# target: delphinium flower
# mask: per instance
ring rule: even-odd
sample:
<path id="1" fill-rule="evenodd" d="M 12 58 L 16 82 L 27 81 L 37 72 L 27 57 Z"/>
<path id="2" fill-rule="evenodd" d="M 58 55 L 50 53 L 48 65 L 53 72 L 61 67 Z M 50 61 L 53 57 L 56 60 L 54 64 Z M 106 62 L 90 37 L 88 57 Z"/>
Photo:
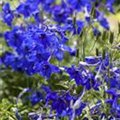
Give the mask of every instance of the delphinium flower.
<path id="1" fill-rule="evenodd" d="M 38 91 L 33 91 L 35 92 L 32 92 L 30 97 L 27 98 L 31 103 L 33 106 L 37 104 L 38 102 L 39 104 L 42 99 L 43 101 L 43 94 L 42 93 Z"/>
<path id="2" fill-rule="evenodd" d="M 74 20 L 72 18 L 69 18 L 66 20 L 66 23 L 65 26 L 62 28 L 66 30 L 70 30 L 73 34 L 80 34 L 85 25 L 84 21 L 81 20 L 76 20 L 75 23 L 73 22 Z M 74 25 L 74 24 L 76 24 Z M 74 23 L 74 24 L 73 24 Z"/>
<path id="3" fill-rule="evenodd" d="M 67 46 L 65 41 L 60 40 L 64 37 L 62 34 L 62 38 L 58 37 L 56 32 L 52 31 L 51 29 L 45 30 L 47 29 L 40 28 L 34 25 L 31 25 L 26 28 L 27 29 L 18 26 L 12 27 L 14 28 L 10 31 L 6 31 L 4 35 L 4 36 L 6 40 L 7 44 L 15 50 L 15 52 L 13 55 L 12 53 L 8 56 L 12 58 L 11 59 L 13 64 L 10 63 L 10 61 L 7 61 L 8 57 L 6 53 L 6 55 L 4 55 L 3 60 L 6 65 L 9 66 L 14 67 L 12 68 L 16 69 L 14 65 L 15 65 L 16 62 L 16 67 L 20 67 L 18 68 L 26 72 L 31 75 L 36 73 L 40 73 L 43 76 L 49 78 L 51 75 L 51 73 L 61 72 L 57 66 L 49 64 L 50 59 L 54 57 L 60 61 L 62 61 L 63 57 L 60 56 L 63 55 L 65 51 L 67 52 L 71 51 L 70 47 Z M 61 30 L 60 35 L 62 32 Z"/>
<path id="4" fill-rule="evenodd" d="M 18 57 L 13 54 L 9 52 L 5 52 L 7 53 L 3 56 L 2 55 L 2 59 L 1 57 L 2 61 L 5 65 L 7 67 L 12 66 L 10 67 L 16 71 L 22 71 L 20 60 Z"/>
<path id="5" fill-rule="evenodd" d="M 41 75 L 45 77 L 47 78 L 45 79 L 49 79 L 52 73 L 56 73 L 60 72 L 60 69 L 58 67 L 47 62 L 43 62 L 40 64 L 41 65 L 36 67 L 40 67 L 38 69 L 41 69 L 39 70 Z M 37 69 L 37 68 L 36 68 L 36 69 Z"/>
<path id="6" fill-rule="evenodd" d="M 101 59 L 103 58 L 100 56 L 92 56 L 94 57 L 90 56 L 85 58 L 85 61 L 83 65 L 86 66 L 90 67 L 94 66 L 97 71 L 97 73 L 95 77 L 95 78 L 99 78 L 101 74 L 102 77 L 103 75 L 103 79 L 107 82 L 106 80 L 107 80 L 108 76 L 108 69 L 110 69 L 111 71 L 112 67 L 110 64 L 110 60 L 108 54 L 107 56 L 106 54 L 105 59 Z M 113 73 L 112 76 L 114 77 Z M 81 61 L 80 64 L 82 63 Z M 106 75 L 106 78 L 105 77 Z"/>
<path id="7" fill-rule="evenodd" d="M 40 0 L 33 1 L 35 0 L 26 0 L 26 2 L 22 3 L 18 6 L 16 10 L 17 10 L 18 13 L 23 14 L 25 18 L 28 17 L 29 17 L 37 12 L 39 12 L 39 10 L 38 6 L 40 2 L 38 1 Z"/>
<path id="8" fill-rule="evenodd" d="M 20 47 L 23 40 L 23 31 L 24 33 L 23 29 L 24 30 L 23 28 L 18 26 L 14 26 L 11 31 L 6 31 L 4 34 L 4 36 L 6 40 L 8 45 L 14 49 L 17 50 L 19 47 L 19 45 Z"/>
<path id="9" fill-rule="evenodd" d="M 120 94 L 118 92 L 117 93 L 115 89 L 112 88 L 108 90 L 107 89 L 106 93 L 110 94 L 112 98 L 112 102 L 110 103 L 111 107 L 109 111 L 111 113 L 109 114 L 114 114 L 115 119 L 116 118 L 119 118 L 120 116 L 119 111 L 118 113 L 119 109 L 118 110 L 119 106 L 119 101 L 118 103 Z"/>
<path id="10" fill-rule="evenodd" d="M 55 1 L 56 0 L 40 0 L 40 1 L 42 8 L 40 8 L 46 12 L 51 14 L 53 5 L 54 5 Z"/>
<path id="11" fill-rule="evenodd" d="M 70 75 L 71 80 L 74 79 L 76 83 L 76 85 L 80 86 L 79 85 L 85 86 L 88 91 L 89 89 L 93 88 L 97 90 L 100 83 L 98 82 L 100 81 L 96 81 L 95 78 L 94 74 L 91 72 L 87 70 L 83 67 L 82 68 L 81 64 L 79 68 L 75 68 L 73 65 L 71 68 L 66 68 L 66 72 Z"/>
<path id="12" fill-rule="evenodd" d="M 69 1 L 67 1 L 69 5 L 70 3 L 71 8 L 72 8 L 77 11 L 80 12 L 84 13 L 85 20 L 90 24 L 92 24 L 97 20 L 101 25 L 102 26 L 107 29 L 109 29 L 108 21 L 106 19 L 103 14 L 104 13 L 99 10 L 101 7 L 105 7 L 106 9 L 106 7 L 111 11 L 113 11 L 112 6 L 114 2 L 114 0 L 110 1 L 105 1 L 107 2 L 103 5 L 102 1 L 101 0 L 97 1 L 91 0 L 92 1 L 87 0 L 83 1 L 85 0 L 72 0 L 74 1 L 68 0 Z M 94 11 L 94 14 L 93 16 L 91 15 L 93 11 Z M 94 7 L 94 10 L 93 9 Z"/>
<path id="13" fill-rule="evenodd" d="M 67 96 L 69 97 L 69 95 L 67 95 L 67 94 L 63 96 L 61 95 L 62 96 L 58 95 L 58 93 L 53 91 L 50 89 L 48 90 L 43 87 L 44 91 L 45 89 L 47 93 L 46 98 L 46 105 L 49 104 L 49 101 L 52 101 L 51 109 L 53 110 L 57 110 L 56 111 L 60 116 L 64 110 L 65 112 L 68 106 L 69 107 L 70 102 L 68 98 L 68 100 L 69 101 L 65 102 L 67 99 L 66 100 Z"/>
<path id="14" fill-rule="evenodd" d="M 100 25 L 107 29 L 107 30 L 109 30 L 109 24 L 106 18 L 104 17 L 104 15 L 103 15 L 105 13 L 97 11 L 96 13 L 98 14 L 96 14 L 96 18 L 98 22 L 100 23 Z M 98 13 L 97 13 L 98 12 Z"/>
<path id="15" fill-rule="evenodd" d="M 110 94 L 111 99 L 107 100 L 106 104 L 110 104 L 112 106 L 110 112 L 115 113 L 115 116 L 119 116 L 119 109 L 118 98 L 119 96 L 114 89 L 119 88 L 119 72 L 116 71 L 110 62 L 109 54 L 106 54 L 104 59 L 100 56 L 91 56 L 85 57 L 84 61 L 79 61 L 79 66 L 73 65 L 70 67 L 66 66 L 62 67 L 60 64 L 63 60 L 66 52 L 71 54 L 71 56 L 75 56 L 77 54 L 69 45 L 69 37 L 67 37 L 65 33 L 69 31 L 73 36 L 76 35 L 80 37 L 82 30 L 86 27 L 92 26 L 93 32 L 95 36 L 101 36 L 101 32 L 93 26 L 96 21 L 107 30 L 109 30 L 109 26 L 103 12 L 100 11 L 100 8 L 105 7 L 113 13 L 112 5 L 114 0 L 107 1 L 104 5 L 101 0 L 96 1 L 94 0 L 66 0 L 68 1 L 61 0 L 60 4 L 57 4 L 55 0 L 26 0 L 25 2 L 21 2 L 18 6 L 14 12 L 20 15 L 22 14 L 24 17 L 22 25 L 12 25 L 13 17 L 14 19 L 13 12 L 10 8 L 9 4 L 5 4 L 3 8 L 3 18 L 4 22 L 8 24 L 11 28 L 5 32 L 3 36 L 5 39 L 8 46 L 12 48 L 12 51 L 6 52 L 1 58 L 2 62 L 6 67 L 10 67 L 16 71 L 20 71 L 25 72 L 29 75 L 39 74 L 48 80 L 49 84 L 49 80 L 52 74 L 60 73 L 61 76 L 66 73 L 70 78 L 67 79 L 69 85 L 73 80 L 76 88 L 72 87 L 73 93 L 71 92 L 71 88 L 67 90 L 55 90 L 51 88 L 42 87 L 45 92 L 45 108 L 46 106 L 50 109 L 50 113 L 56 113 L 52 115 L 45 115 L 41 113 L 40 115 L 34 113 L 29 115 L 35 120 L 47 118 L 61 117 L 69 116 L 71 120 L 76 119 L 74 118 L 82 115 L 84 108 L 89 107 L 90 103 L 83 100 L 86 93 L 90 91 L 94 91 L 100 92 L 100 87 L 104 88 L 103 90 L 106 94 Z M 33 107 L 42 100 L 44 95 L 39 91 L 34 90 L 28 98 L 31 103 Z M 84 19 L 80 20 L 77 15 L 80 12 L 84 14 Z M 83 87 L 83 91 L 81 91 L 78 95 L 75 89 L 77 89 L 81 86 Z M 52 22 L 47 25 L 47 15 L 51 18 Z M 91 14 L 93 7 L 95 13 L 92 17 Z M 61 79 L 57 79 L 53 78 L 58 82 L 60 81 L 64 83 Z M 57 59 L 58 64 L 51 62 Z M 34 17 L 36 21 L 28 19 Z M 45 12 L 46 16 L 40 16 Z M 107 91 L 104 85 L 105 84 L 107 87 Z M 18 114 L 16 111 L 16 117 Z M 99 114 L 103 114 L 100 111 Z M 30 23 L 26 21 L 30 21 Z M 99 107 L 97 110 L 99 111 Z"/>
<path id="16" fill-rule="evenodd" d="M 102 85 L 104 80 L 105 83 L 106 81 L 107 86 L 106 90 L 107 89 L 106 91 L 104 88 L 104 92 L 107 92 L 105 93 L 110 94 L 109 97 L 110 95 L 110 99 L 109 100 L 105 100 L 105 104 L 110 104 L 111 108 L 109 111 L 109 114 L 115 114 L 114 118 L 115 117 L 118 116 L 119 119 L 119 113 L 118 115 L 116 108 L 118 108 L 116 107 L 120 105 L 118 103 L 119 97 L 119 93 L 115 92 L 118 90 L 119 90 L 119 88 L 120 84 L 118 78 L 119 80 L 119 75 L 118 73 L 117 75 L 117 70 L 119 74 L 119 70 L 119 69 L 111 65 L 109 56 L 107 55 L 106 54 L 105 59 L 101 59 L 103 58 L 101 56 L 95 57 L 91 57 L 93 56 L 87 57 L 85 58 L 85 62 L 80 62 L 80 64 L 81 64 L 88 67 L 95 67 L 95 70 L 97 73 L 95 77 L 95 81 L 99 82 L 97 80 L 101 81 L 98 86 Z M 99 104 L 96 104 L 96 108 L 97 106 L 97 105 L 101 106 L 101 103 Z M 101 75 L 102 77 L 102 78 L 100 77 Z M 96 68 L 97 66 L 97 70 Z M 98 88 L 97 90 L 99 90 Z"/>
<path id="17" fill-rule="evenodd" d="M 59 5 L 54 5 L 53 8 L 53 14 L 52 12 L 53 16 L 53 19 L 60 24 L 63 23 L 65 23 L 67 18 L 71 15 L 72 15 L 73 10 L 63 1 L 65 0 L 62 0 L 61 4 Z"/>
<path id="18" fill-rule="evenodd" d="M 7 3 L 3 6 L 2 11 L 3 9 L 3 20 L 7 25 L 11 26 L 12 24 L 12 22 L 14 18 L 13 12 L 10 7 L 10 5 L 11 4 Z"/>
<path id="19" fill-rule="evenodd" d="M 113 5 L 115 1 L 116 0 L 106 0 L 106 6 L 109 12 L 110 11 L 112 13 L 114 13 Z"/>
<path id="20" fill-rule="evenodd" d="M 48 87 L 43 86 L 44 91 L 45 89 L 46 95 L 46 107 L 49 106 L 49 103 L 52 102 L 51 106 L 51 110 L 56 112 L 57 115 L 62 117 L 67 116 L 71 117 L 70 118 L 70 120 L 74 120 L 76 114 L 76 116 L 77 116 L 81 115 L 82 111 L 86 106 L 86 103 L 82 102 L 82 97 L 83 97 L 85 93 L 85 88 L 83 91 L 80 95 L 80 97 L 71 95 L 70 92 L 73 88 L 74 87 L 70 87 L 67 91 L 62 91 L 62 90 L 58 92 L 53 91 Z M 71 104 L 72 102 L 72 106 Z"/>
<path id="21" fill-rule="evenodd" d="M 96 28 L 93 28 L 94 37 L 95 36 L 101 36 L 101 32 Z"/>

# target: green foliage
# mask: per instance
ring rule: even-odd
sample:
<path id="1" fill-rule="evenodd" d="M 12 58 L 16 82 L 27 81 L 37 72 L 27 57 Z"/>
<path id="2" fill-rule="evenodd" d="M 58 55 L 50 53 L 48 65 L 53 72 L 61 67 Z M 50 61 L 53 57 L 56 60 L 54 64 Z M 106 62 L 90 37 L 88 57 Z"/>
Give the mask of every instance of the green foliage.
<path id="1" fill-rule="evenodd" d="M 17 120 L 15 116 L 15 110 L 14 112 L 15 108 L 15 105 L 6 99 L 3 99 L 0 103 L 0 120 Z"/>

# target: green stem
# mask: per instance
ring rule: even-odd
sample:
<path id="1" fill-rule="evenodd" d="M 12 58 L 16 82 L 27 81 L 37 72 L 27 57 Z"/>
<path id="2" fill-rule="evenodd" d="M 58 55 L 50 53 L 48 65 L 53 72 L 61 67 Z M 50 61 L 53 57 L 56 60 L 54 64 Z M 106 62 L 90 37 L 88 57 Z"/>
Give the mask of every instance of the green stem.
<path id="1" fill-rule="evenodd" d="M 110 52 L 112 52 L 110 48 L 109 50 L 109 60 L 110 64 L 109 62 L 108 73 L 108 89 L 110 89 L 110 81 L 111 83 L 110 77 L 111 79 L 110 70 L 110 66 L 112 66 L 112 53 Z M 108 99 L 110 99 L 110 94 L 108 94 Z"/>
<path id="2" fill-rule="evenodd" d="M 84 31 L 84 35 L 85 35 L 83 38 L 83 45 L 82 43 L 83 47 L 82 46 L 83 50 L 82 53 L 83 51 L 82 55 L 83 54 L 82 58 L 83 56 L 83 62 L 85 59 L 85 52 L 86 48 L 85 50 L 86 45 L 85 41 L 86 43 L 86 33 L 87 33 L 89 29 L 86 28 Z"/>
<path id="3" fill-rule="evenodd" d="M 83 41 L 83 62 L 85 59 L 85 38 Z"/>

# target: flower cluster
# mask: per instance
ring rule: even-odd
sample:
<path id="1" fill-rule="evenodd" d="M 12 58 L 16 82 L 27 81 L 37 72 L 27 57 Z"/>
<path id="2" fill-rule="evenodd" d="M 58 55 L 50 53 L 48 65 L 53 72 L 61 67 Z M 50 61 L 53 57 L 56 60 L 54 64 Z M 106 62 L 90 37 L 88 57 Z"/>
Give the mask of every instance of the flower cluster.
<path id="1" fill-rule="evenodd" d="M 97 113 L 98 119 L 105 119 L 120 118 L 120 105 L 119 100 L 120 80 L 120 69 L 116 64 L 116 59 L 112 59 L 112 50 L 113 46 L 111 41 L 105 43 L 112 47 L 105 51 L 104 49 L 99 53 L 98 49 L 96 49 L 97 53 L 96 56 L 86 56 L 85 53 L 85 37 L 89 28 L 92 29 L 91 35 L 92 33 L 95 39 L 99 39 L 100 37 L 109 39 L 113 41 L 114 38 L 112 33 L 108 30 L 110 29 L 108 22 L 104 14 L 103 8 L 108 12 L 114 13 L 113 4 L 115 0 L 62 0 L 58 1 L 52 0 L 27 0 L 22 2 L 13 10 L 12 10 L 9 3 L 5 3 L 2 8 L 2 22 L 8 25 L 8 30 L 4 31 L 1 36 L 5 39 L 7 46 L 11 48 L 11 51 L 7 51 L 1 56 L 0 61 L 0 66 L 3 65 L 7 70 L 7 66 L 18 72 L 22 72 L 27 74 L 30 76 L 38 74 L 46 79 L 47 85 L 43 85 L 39 86 L 39 90 L 33 90 L 35 88 L 30 88 L 31 90 L 26 90 L 22 93 L 31 93 L 27 96 L 27 100 L 31 102 L 33 108 L 37 104 L 41 103 L 43 109 L 48 109 L 48 111 L 46 112 L 37 110 L 28 114 L 29 118 L 36 120 L 47 119 L 45 118 L 53 119 L 55 118 L 60 119 L 65 117 L 69 117 L 72 120 L 76 118 L 82 119 L 87 117 L 96 120 L 95 116 Z M 62 82 L 66 84 L 66 81 L 61 80 L 62 76 L 67 76 L 67 89 L 64 85 L 59 89 L 55 89 L 50 83 L 57 85 L 53 82 L 59 83 Z M 18 120 L 22 120 L 17 110 L 16 117 Z M 102 33 L 99 28 L 106 30 L 106 34 Z M 82 57 L 79 59 L 81 50 Z M 22 95 L 18 96 L 20 100 Z M 107 30 L 109 32 L 107 37 Z M 68 62 L 65 61 L 70 61 L 70 65 Z M 106 109 L 103 111 L 100 109 Z M 90 117 L 86 116 L 89 114 Z M 93 102 L 90 100 L 93 99 Z"/>
<path id="2" fill-rule="evenodd" d="M 61 33 L 63 32 L 58 33 L 56 29 L 56 32 L 53 31 L 51 26 L 44 26 L 38 27 L 34 25 L 30 25 L 26 27 L 28 28 L 18 27 L 20 26 L 14 26 L 11 31 L 6 31 L 4 35 L 7 44 L 14 49 L 14 53 L 7 52 L 2 58 L 2 59 L 6 66 L 11 66 L 14 70 L 19 71 L 24 71 L 28 73 L 30 75 L 34 74 L 39 73 L 44 76 L 44 77 L 49 78 L 52 72 L 57 73 L 55 72 L 60 72 L 59 68 L 55 65 L 50 64 L 49 60 L 50 61 L 53 58 L 55 58 L 60 61 L 64 58 L 63 57 L 64 52 L 70 52 L 71 50 L 71 48 L 67 46 L 65 42 L 65 38 L 64 34 Z M 60 36 L 55 35 L 58 34 L 56 33 L 60 34 Z"/>

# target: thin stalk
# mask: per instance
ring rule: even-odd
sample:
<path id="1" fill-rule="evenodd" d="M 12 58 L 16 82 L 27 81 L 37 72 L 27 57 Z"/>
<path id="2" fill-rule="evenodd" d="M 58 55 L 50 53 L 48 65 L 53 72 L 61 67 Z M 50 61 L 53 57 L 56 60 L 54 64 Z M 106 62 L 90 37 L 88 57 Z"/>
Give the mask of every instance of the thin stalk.
<path id="1" fill-rule="evenodd" d="M 85 59 L 85 39 L 84 37 L 83 44 L 83 62 Z"/>
<path id="2" fill-rule="evenodd" d="M 110 68 L 112 65 L 112 56 L 111 49 L 108 51 L 110 51 L 109 54 L 109 60 L 110 64 L 109 62 L 108 73 L 108 89 L 110 89 L 110 80 L 111 82 L 110 78 L 111 78 L 110 72 Z M 108 99 L 110 99 L 110 94 L 108 94 Z"/>
<path id="3" fill-rule="evenodd" d="M 84 33 L 83 41 L 82 46 L 82 54 L 83 60 L 84 62 L 85 58 L 86 54 L 85 55 L 86 47 L 86 34 L 88 33 L 89 29 L 85 28 Z"/>

